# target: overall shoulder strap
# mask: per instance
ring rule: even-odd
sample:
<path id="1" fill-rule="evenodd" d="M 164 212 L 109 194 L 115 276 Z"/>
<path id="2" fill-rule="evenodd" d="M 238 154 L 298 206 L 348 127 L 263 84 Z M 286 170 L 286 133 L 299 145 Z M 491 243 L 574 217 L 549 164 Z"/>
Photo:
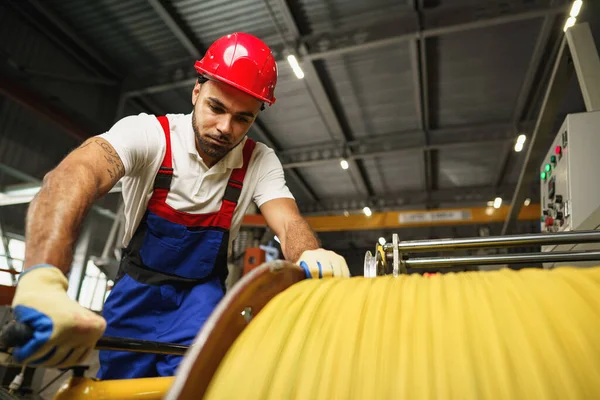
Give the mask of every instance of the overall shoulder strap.
<path id="1" fill-rule="evenodd" d="M 243 149 L 243 163 L 242 167 L 234 169 L 231 174 L 224 195 L 223 199 L 237 204 L 241 191 L 246 173 L 247 172 L 251 157 L 256 144 L 252 139 L 248 138 Z"/>
<path id="2" fill-rule="evenodd" d="M 243 164 L 241 168 L 237 168 L 233 170 L 228 181 L 222 202 L 218 217 L 218 224 L 226 229 L 230 228 L 234 212 L 240 196 L 244 180 L 250 161 L 253 152 L 256 144 L 252 139 L 248 138 L 244 146 L 243 153 Z"/>
<path id="3" fill-rule="evenodd" d="M 166 148 L 165 155 L 154 182 L 154 189 L 160 189 L 168 191 L 170 188 L 173 173 L 172 162 L 172 158 L 170 134 L 170 127 L 168 118 L 165 116 L 159 116 L 157 118 L 163 130 L 165 136 L 166 142 Z"/>

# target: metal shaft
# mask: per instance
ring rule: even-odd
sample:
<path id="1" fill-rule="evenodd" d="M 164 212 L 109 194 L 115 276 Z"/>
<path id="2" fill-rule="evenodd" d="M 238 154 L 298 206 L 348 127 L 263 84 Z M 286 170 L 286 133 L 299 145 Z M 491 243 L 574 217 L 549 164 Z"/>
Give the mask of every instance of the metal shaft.
<path id="1" fill-rule="evenodd" d="M 164 343 L 151 341 L 104 336 L 97 341 L 95 348 L 100 350 L 124 351 L 157 354 L 184 355 L 189 347 L 185 345 L 174 344 L 170 343 Z"/>
<path id="2" fill-rule="evenodd" d="M 469 265 L 486 265 L 516 263 L 558 262 L 559 261 L 571 262 L 582 261 L 593 261 L 600 260 L 600 251 L 589 251 L 587 252 L 557 252 L 518 254 L 506 255 L 470 256 L 466 257 L 445 257 L 423 258 L 409 259 L 405 261 L 407 267 L 412 268 L 436 266 L 434 267 Z"/>
<path id="3" fill-rule="evenodd" d="M 409 241 L 399 242 L 398 249 L 402 252 L 420 252 L 436 250 L 449 250 L 502 247 L 515 247 L 537 245 L 550 245 L 573 244 L 600 242 L 600 231 L 578 231 L 574 232 L 547 233 L 499 236 L 468 238 Z M 388 243 L 383 246 L 385 253 L 391 253 L 393 249 L 393 243 Z"/>

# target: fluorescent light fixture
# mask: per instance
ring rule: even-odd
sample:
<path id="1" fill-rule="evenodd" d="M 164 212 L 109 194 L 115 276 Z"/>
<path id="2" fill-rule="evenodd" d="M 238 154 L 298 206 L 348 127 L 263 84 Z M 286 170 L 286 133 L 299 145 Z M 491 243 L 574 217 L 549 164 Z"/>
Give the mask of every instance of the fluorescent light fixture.
<path id="1" fill-rule="evenodd" d="M 378 240 L 379 244 L 382 246 L 386 244 L 386 239 L 384 237 L 380 237 Z"/>
<path id="2" fill-rule="evenodd" d="M 575 0 L 572 5 L 570 12 L 570 17 L 576 18 L 578 15 L 580 11 L 583 1 L 581 0 Z"/>
<path id="3" fill-rule="evenodd" d="M 0 191 L 0 207 L 9 205 L 26 204 L 30 202 L 40 190 L 40 185 L 27 184 L 21 184 L 7 185 L 4 189 L 4 191 Z M 120 180 L 109 192 L 110 193 L 122 192 L 122 184 Z"/>
<path id="4" fill-rule="evenodd" d="M 517 152 L 521 152 L 523 150 L 523 146 L 524 146 L 522 142 L 517 142 L 514 147 L 514 151 Z"/>
<path id="5" fill-rule="evenodd" d="M 288 55 L 287 60 L 298 79 L 303 79 L 304 75 L 304 74 L 295 56 L 293 55 Z"/>
<path id="6" fill-rule="evenodd" d="M 519 152 L 523 150 L 524 144 L 526 140 L 526 135 L 522 134 L 518 136 L 518 137 L 514 147 L 515 152 Z"/>
<path id="7" fill-rule="evenodd" d="M 370 217 L 372 214 L 372 212 L 370 208 L 366 206 L 363 209 L 364 214 L 368 217 Z"/>
<path id="8" fill-rule="evenodd" d="M 345 170 L 346 170 L 350 167 L 349 166 L 348 162 L 344 159 L 343 158 L 340 162 L 341 168 Z"/>
<path id="9" fill-rule="evenodd" d="M 564 26 L 563 31 L 567 32 L 566 31 L 566 30 L 574 25 L 576 21 L 576 18 L 572 17 L 569 17 L 566 22 Z"/>
<path id="10" fill-rule="evenodd" d="M 502 198 L 498 197 L 496 197 L 493 204 L 493 207 L 496 209 L 500 208 L 500 207 L 502 203 Z"/>
<path id="11" fill-rule="evenodd" d="M 34 196 L 39 192 L 40 188 L 41 187 L 37 185 L 35 186 L 29 186 L 31 185 L 26 186 L 12 185 L 12 187 L 8 188 L 7 189 L 4 193 L 7 195 L 12 196 Z"/>
<path id="12" fill-rule="evenodd" d="M 525 207 L 526 206 L 529 206 L 531 204 L 531 200 L 530 198 L 526 198 L 524 202 Z"/>

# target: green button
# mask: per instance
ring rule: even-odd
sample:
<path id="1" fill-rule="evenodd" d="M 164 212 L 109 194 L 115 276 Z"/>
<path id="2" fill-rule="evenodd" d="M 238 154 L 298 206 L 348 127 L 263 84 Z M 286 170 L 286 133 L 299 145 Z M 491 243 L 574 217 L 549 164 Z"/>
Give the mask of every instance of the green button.
<path id="1" fill-rule="evenodd" d="M 551 156 L 550 161 L 555 164 L 556 162 L 556 156 L 552 155 L 554 156 Z"/>
<path id="2" fill-rule="evenodd" d="M 541 174 L 541 178 L 542 180 L 546 180 L 546 176 L 547 176 L 546 172 L 542 172 Z"/>
<path id="3" fill-rule="evenodd" d="M 550 164 L 546 164 L 545 169 L 546 172 L 550 172 L 551 170 L 551 166 Z"/>

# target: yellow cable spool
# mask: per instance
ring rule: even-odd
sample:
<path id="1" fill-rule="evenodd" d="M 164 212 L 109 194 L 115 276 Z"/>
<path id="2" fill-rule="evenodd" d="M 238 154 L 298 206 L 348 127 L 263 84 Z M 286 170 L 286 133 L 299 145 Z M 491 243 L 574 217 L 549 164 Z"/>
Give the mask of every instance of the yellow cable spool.
<path id="1" fill-rule="evenodd" d="M 238 337 L 220 364 L 207 389 L 204 399 L 536 399 L 587 399 L 600 397 L 600 267 L 588 269 L 560 268 L 551 271 L 534 269 L 455 273 L 425 277 L 415 274 L 392 277 L 310 280 L 299 282 L 273 298 Z"/>

